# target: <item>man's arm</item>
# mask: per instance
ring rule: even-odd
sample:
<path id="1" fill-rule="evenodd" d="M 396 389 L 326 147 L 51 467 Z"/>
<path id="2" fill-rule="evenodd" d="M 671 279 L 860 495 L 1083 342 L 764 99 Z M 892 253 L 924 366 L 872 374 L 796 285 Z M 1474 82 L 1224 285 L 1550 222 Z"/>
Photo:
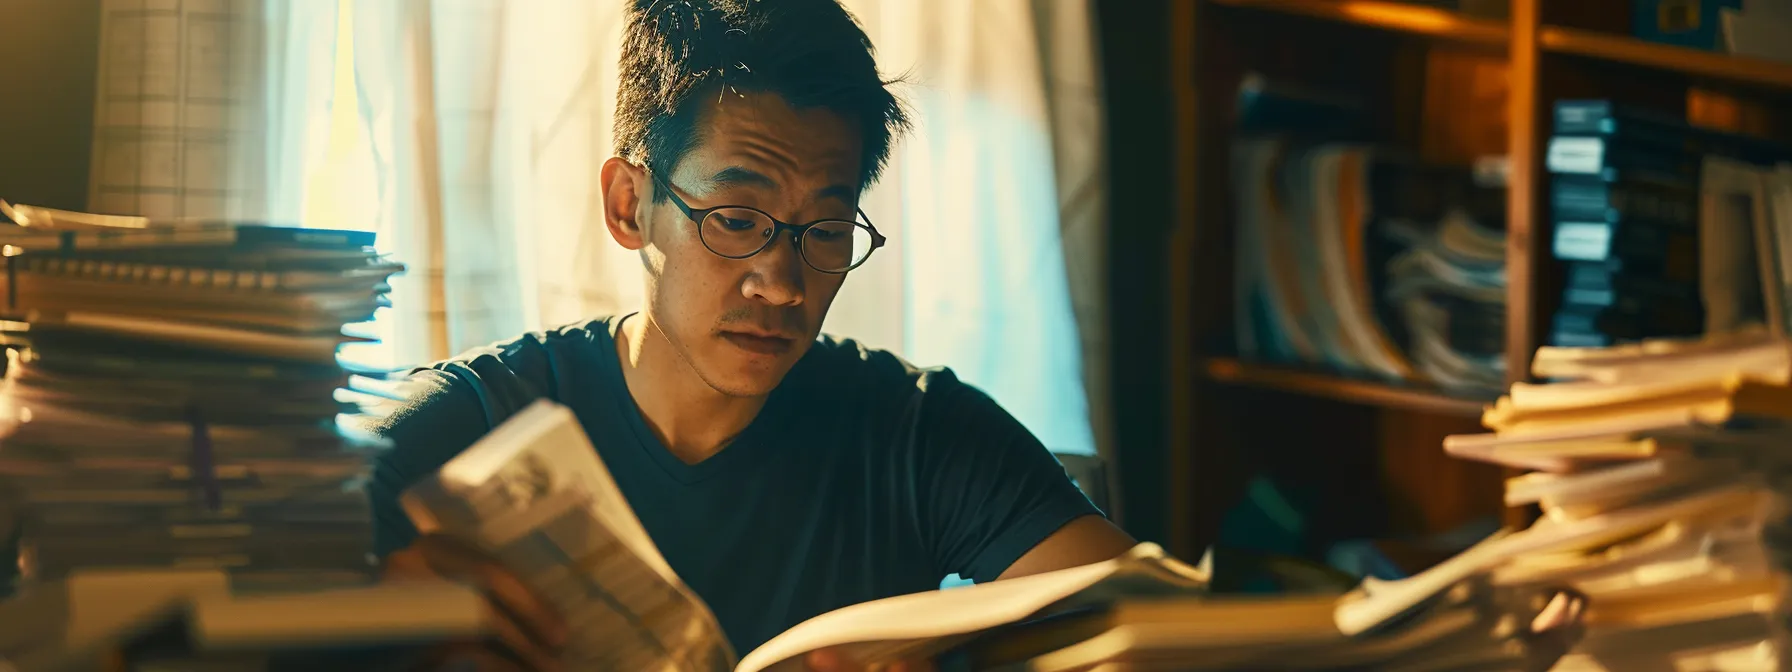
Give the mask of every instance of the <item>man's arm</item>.
<path id="1" fill-rule="evenodd" d="M 1109 522 L 1075 485 L 1058 459 L 1029 431 L 988 396 L 970 386 L 948 378 L 928 382 L 915 435 L 916 492 L 922 495 L 920 524 L 942 573 L 954 573 L 981 583 L 1109 560 L 1135 546 L 1132 538 Z"/>
<path id="2" fill-rule="evenodd" d="M 513 410 L 507 403 L 496 409 L 487 406 L 495 395 L 486 382 L 509 380 L 487 360 L 485 377 L 463 376 L 451 372 L 461 364 L 417 371 L 407 381 L 408 401 L 371 428 L 394 443 L 391 449 L 374 459 L 373 477 L 367 489 L 373 514 L 376 551 L 382 558 L 385 581 L 452 580 L 479 587 L 491 605 L 486 622 L 511 655 L 528 662 L 530 670 L 557 669 L 558 648 L 565 643 L 566 631 L 560 618 L 508 571 L 478 551 L 442 537 L 420 536 L 400 504 L 401 493 L 417 480 L 429 476 L 487 432 L 494 410 L 505 415 Z M 483 641 L 446 643 L 422 652 L 405 652 L 433 670 L 475 661 L 497 661 L 503 657 Z M 509 669 L 513 667 L 478 664 L 466 669 Z M 469 378 L 482 381 L 479 388 L 467 382 Z"/>
<path id="3" fill-rule="evenodd" d="M 376 553 L 382 557 L 407 546 L 417 537 L 417 531 L 403 509 L 400 500 L 403 491 L 420 479 L 430 475 L 490 430 L 477 391 L 463 380 L 448 372 L 430 369 L 414 372 L 404 385 L 410 398 L 386 416 L 370 423 L 369 429 L 391 441 L 392 448 L 372 458 L 372 477 L 366 488 L 373 516 Z"/>
<path id="4" fill-rule="evenodd" d="M 1103 516 L 1089 515 L 1073 520 L 1036 545 L 1014 562 L 1000 575 L 999 579 L 1009 579 L 1105 561 L 1117 557 L 1134 547 L 1138 542 Z"/>

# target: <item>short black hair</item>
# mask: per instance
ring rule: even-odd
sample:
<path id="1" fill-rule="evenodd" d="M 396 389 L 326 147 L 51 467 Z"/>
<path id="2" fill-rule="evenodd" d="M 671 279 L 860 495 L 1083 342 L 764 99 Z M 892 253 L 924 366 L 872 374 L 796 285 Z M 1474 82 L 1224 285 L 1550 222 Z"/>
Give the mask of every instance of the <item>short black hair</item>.
<path id="1" fill-rule="evenodd" d="M 857 126 L 863 145 L 859 190 L 875 182 L 886 163 L 894 137 L 909 126 L 904 106 L 877 72 L 873 46 L 854 17 L 835 0 L 632 0 L 628 5 L 620 66 L 620 79 L 613 137 L 619 155 L 660 175 L 669 175 L 681 158 L 701 141 L 699 123 L 705 101 L 750 92 L 775 94 L 796 109 L 827 109 Z M 665 197 L 655 189 L 656 202 Z"/>

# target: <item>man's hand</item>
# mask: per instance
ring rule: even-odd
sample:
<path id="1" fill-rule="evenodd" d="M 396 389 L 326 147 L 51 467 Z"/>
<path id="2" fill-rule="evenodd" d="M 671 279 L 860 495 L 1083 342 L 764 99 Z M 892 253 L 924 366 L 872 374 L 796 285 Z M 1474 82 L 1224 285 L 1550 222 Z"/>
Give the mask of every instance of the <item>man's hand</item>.
<path id="1" fill-rule="evenodd" d="M 872 667 L 858 664 L 835 650 L 823 649 L 811 653 L 805 658 L 806 667 L 813 672 L 932 672 L 936 669 L 930 661 L 904 661 Z"/>
<path id="2" fill-rule="evenodd" d="M 1584 625 L 1582 621 L 1587 603 L 1587 598 L 1578 592 L 1565 591 L 1556 594 L 1534 619 L 1527 634 L 1530 641 L 1530 658 L 1527 662 L 1526 670 L 1548 670 L 1574 647 L 1584 633 Z"/>
<path id="3" fill-rule="evenodd" d="M 479 589 L 486 597 L 489 609 L 488 620 L 504 646 L 531 669 L 541 671 L 558 670 L 559 653 L 567 638 L 565 626 L 557 613 L 535 595 L 517 578 L 482 552 L 442 536 L 425 534 L 407 548 L 390 554 L 386 559 L 385 578 L 389 581 L 420 580 L 449 580 L 468 584 Z M 437 663 L 477 670 L 503 669 L 498 658 L 479 643 L 462 642 L 447 645 L 429 657 Z"/>

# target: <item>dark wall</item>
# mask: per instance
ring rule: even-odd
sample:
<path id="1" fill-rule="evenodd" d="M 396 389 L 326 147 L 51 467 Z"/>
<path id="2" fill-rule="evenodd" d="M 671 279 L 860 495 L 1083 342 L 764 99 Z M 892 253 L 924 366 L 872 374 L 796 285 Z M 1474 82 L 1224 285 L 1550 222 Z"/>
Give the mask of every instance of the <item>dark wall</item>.
<path id="1" fill-rule="evenodd" d="M 6 37 L 0 40 L 0 131 L 0 200 L 69 209 L 85 209 L 99 56 L 100 0 L 0 0 L 0 26 L 5 27 Z"/>
<path id="2" fill-rule="evenodd" d="M 1173 184 L 1172 100 L 1169 88 L 1169 3 L 1190 0 L 1097 0 L 1095 7 L 1102 52 L 1110 169 L 1109 272 L 1113 385 L 1121 513 L 1126 528 L 1137 538 L 1163 543 L 1169 541 L 1169 461 L 1166 449 L 1165 367 L 1166 297 L 1165 253 L 1172 224 Z"/>

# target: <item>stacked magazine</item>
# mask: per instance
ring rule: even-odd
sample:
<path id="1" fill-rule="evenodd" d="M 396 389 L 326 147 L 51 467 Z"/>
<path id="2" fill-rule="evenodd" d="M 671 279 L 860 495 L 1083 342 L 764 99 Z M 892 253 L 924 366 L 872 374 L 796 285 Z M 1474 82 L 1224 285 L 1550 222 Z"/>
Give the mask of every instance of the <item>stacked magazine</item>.
<path id="1" fill-rule="evenodd" d="M 349 375 L 335 360 L 347 324 L 366 321 L 384 303 L 388 277 L 403 269 L 372 251 L 372 233 L 213 222 L 163 222 L 7 205 L 12 224 L 0 224 L 0 315 L 8 349 L 0 395 L 0 499 L 19 546 L 25 579 L 55 580 L 81 570 L 156 568 L 221 568 L 239 591 L 308 589 L 364 583 L 373 576 L 370 518 L 359 484 L 373 440 L 339 429 L 339 416 L 358 410 L 337 398 Z"/>
<path id="2" fill-rule="evenodd" d="M 1490 433 L 1449 437 L 1445 448 L 1454 455 L 1532 471 L 1507 480 L 1506 503 L 1539 506 L 1543 517 L 1515 536 L 1556 541 L 1507 558 L 1493 575 L 1503 585 L 1570 585 L 1589 596 L 1586 639 L 1556 670 L 1702 669 L 1778 670 L 1786 659 L 1783 604 L 1787 568 L 1792 566 L 1792 531 L 1786 506 L 1792 470 L 1792 342 L 1756 330 L 1692 340 L 1661 340 L 1608 348 L 1542 348 L 1534 358 L 1532 374 L 1549 383 L 1516 385 L 1483 415 Z"/>

